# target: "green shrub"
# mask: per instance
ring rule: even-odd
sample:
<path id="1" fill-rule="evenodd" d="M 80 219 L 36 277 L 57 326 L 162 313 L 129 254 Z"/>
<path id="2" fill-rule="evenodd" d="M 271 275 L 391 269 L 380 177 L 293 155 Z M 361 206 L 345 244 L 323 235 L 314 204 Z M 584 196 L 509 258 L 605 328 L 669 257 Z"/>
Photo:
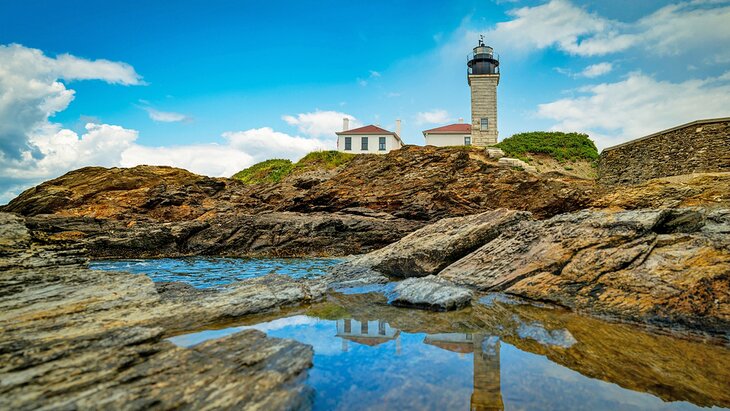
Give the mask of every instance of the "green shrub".
<path id="1" fill-rule="evenodd" d="M 309 153 L 296 163 L 286 159 L 271 159 L 253 165 L 233 175 L 232 178 L 239 180 L 247 184 L 276 183 L 294 172 L 300 172 L 315 169 L 333 169 L 350 161 L 356 156 L 354 154 L 344 153 L 332 150 L 333 151 L 318 151 Z"/>
<path id="2" fill-rule="evenodd" d="M 519 158 L 525 160 L 530 153 L 537 153 L 549 155 L 559 161 L 565 161 L 569 160 L 574 161 L 579 160 L 594 161 L 598 159 L 598 152 L 594 143 L 586 134 L 578 133 L 549 132 L 539 131 L 516 134 L 495 145 L 504 151 L 506 155 Z"/>
<path id="3" fill-rule="evenodd" d="M 293 171 L 294 165 L 289 159 L 271 159 L 253 165 L 233 175 L 232 178 L 239 180 L 247 184 L 270 183 L 279 182 Z"/>
<path id="4" fill-rule="evenodd" d="M 334 150 L 327 151 L 316 151 L 308 154 L 298 161 L 295 165 L 296 168 L 312 168 L 331 169 L 336 168 L 351 161 L 355 156 L 356 154 L 344 153 Z"/>

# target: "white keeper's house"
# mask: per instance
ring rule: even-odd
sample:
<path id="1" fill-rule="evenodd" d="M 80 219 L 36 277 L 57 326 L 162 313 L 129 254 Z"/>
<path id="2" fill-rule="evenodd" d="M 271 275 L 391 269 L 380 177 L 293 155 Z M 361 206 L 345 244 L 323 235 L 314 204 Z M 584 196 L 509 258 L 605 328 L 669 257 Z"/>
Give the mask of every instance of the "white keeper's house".
<path id="1" fill-rule="evenodd" d="M 425 139 L 425 144 L 428 145 L 441 147 L 450 146 L 468 146 L 472 145 L 472 125 L 464 123 L 460 118 L 460 123 L 451 124 L 423 131 L 423 135 Z"/>
<path id="2" fill-rule="evenodd" d="M 396 131 L 392 132 L 375 125 L 369 125 L 349 130 L 349 118 L 343 119 L 343 131 L 336 132 L 337 138 L 337 150 L 341 152 L 357 154 L 384 154 L 396 149 L 400 149 L 404 144 L 399 135 L 400 129 L 400 120 L 396 120 Z"/>

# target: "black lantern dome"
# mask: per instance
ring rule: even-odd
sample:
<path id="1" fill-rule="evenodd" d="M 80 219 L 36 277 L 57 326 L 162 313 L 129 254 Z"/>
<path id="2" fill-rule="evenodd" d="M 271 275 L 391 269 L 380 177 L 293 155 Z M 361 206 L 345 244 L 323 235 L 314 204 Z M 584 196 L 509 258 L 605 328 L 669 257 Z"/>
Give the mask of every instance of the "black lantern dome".
<path id="1" fill-rule="evenodd" d="M 499 56 L 493 52 L 493 48 L 484 44 L 482 36 L 479 41 L 478 46 L 473 49 L 473 52 L 467 56 L 468 75 L 499 74 Z"/>

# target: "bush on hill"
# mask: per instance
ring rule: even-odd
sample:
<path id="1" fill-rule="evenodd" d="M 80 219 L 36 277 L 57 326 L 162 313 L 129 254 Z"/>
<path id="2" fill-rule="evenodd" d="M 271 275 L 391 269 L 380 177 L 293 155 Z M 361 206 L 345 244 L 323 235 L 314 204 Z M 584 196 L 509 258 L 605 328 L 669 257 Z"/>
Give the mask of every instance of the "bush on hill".
<path id="1" fill-rule="evenodd" d="M 296 168 L 316 168 L 331 169 L 336 168 L 351 161 L 355 156 L 356 154 L 344 153 L 334 150 L 327 151 L 316 151 L 308 154 L 298 161 L 295 165 Z"/>
<path id="2" fill-rule="evenodd" d="M 263 161 L 245 169 L 233 175 L 232 178 L 239 180 L 247 184 L 272 183 L 280 182 L 282 179 L 296 171 L 304 171 L 316 169 L 332 169 L 347 163 L 353 159 L 355 155 L 332 150 L 330 151 L 318 151 L 309 153 L 296 163 L 286 159 L 274 159 Z"/>
<path id="3" fill-rule="evenodd" d="M 525 160 L 528 153 L 540 153 L 549 155 L 559 161 L 576 160 L 594 161 L 598 159 L 599 155 L 595 145 L 586 134 L 578 133 L 549 132 L 539 131 L 534 132 L 518 133 L 495 145 L 495 147 L 502 149 L 506 155 L 516 157 Z"/>
<path id="4" fill-rule="evenodd" d="M 294 167 L 294 165 L 289 159 L 271 159 L 253 165 L 233 175 L 232 178 L 239 180 L 247 184 L 270 183 L 275 183 L 280 181 L 285 177 L 290 174 Z"/>

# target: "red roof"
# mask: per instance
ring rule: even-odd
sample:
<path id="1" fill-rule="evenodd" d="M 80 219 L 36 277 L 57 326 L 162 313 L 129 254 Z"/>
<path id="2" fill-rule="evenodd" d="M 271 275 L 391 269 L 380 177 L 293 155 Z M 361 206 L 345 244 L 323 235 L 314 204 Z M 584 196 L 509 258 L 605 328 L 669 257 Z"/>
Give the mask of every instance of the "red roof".
<path id="1" fill-rule="evenodd" d="M 362 127 L 345 131 L 336 132 L 336 134 L 377 134 L 375 133 L 382 134 L 396 134 L 394 133 L 374 125 L 368 125 Z"/>
<path id="2" fill-rule="evenodd" d="M 424 134 L 428 133 L 437 134 L 448 134 L 453 133 L 457 134 L 466 133 L 471 133 L 471 125 L 463 123 L 456 123 L 448 125 L 427 130 L 423 131 Z"/>

